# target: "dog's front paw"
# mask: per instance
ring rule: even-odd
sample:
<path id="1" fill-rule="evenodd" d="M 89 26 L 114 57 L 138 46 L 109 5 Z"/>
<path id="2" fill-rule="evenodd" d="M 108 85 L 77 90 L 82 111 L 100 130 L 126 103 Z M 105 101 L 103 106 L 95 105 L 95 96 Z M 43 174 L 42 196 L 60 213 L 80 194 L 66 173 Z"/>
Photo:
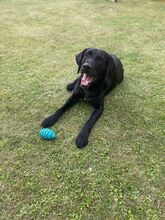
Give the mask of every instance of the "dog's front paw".
<path id="1" fill-rule="evenodd" d="M 87 145 L 88 143 L 88 136 L 87 136 L 84 134 L 82 134 L 80 133 L 77 138 L 76 141 L 76 146 L 80 149 L 81 149 Z"/>
<path id="2" fill-rule="evenodd" d="M 54 116 L 51 116 L 43 120 L 43 123 L 42 121 L 41 126 L 45 128 L 50 127 L 55 123 Z"/>
<path id="3" fill-rule="evenodd" d="M 44 120 L 43 121 L 41 125 L 41 126 L 45 128 L 50 127 L 53 125 L 54 125 L 55 121 L 56 123 L 60 117 L 62 113 L 60 109 L 58 110 L 53 114 Z"/>

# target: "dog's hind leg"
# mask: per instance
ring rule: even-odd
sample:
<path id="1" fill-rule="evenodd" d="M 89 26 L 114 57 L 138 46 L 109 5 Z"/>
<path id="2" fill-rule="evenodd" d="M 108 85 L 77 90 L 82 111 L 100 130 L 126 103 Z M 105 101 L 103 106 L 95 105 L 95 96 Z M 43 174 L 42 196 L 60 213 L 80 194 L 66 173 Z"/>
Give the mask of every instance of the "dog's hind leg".
<path id="1" fill-rule="evenodd" d="M 76 78 L 73 82 L 68 84 L 66 87 L 67 90 L 69 91 L 73 91 L 75 86 L 79 79 L 79 78 L 80 77 Z"/>

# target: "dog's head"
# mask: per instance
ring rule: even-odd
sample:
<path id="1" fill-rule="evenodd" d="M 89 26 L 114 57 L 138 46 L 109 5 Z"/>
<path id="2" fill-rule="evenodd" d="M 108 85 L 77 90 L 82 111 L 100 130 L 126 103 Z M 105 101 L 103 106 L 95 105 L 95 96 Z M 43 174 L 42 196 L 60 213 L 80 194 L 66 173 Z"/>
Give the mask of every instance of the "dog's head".
<path id="1" fill-rule="evenodd" d="M 103 50 L 98 49 L 94 48 L 87 48 L 81 52 L 76 56 L 76 60 L 78 67 L 78 74 L 80 71 L 81 75 L 81 86 L 87 88 L 92 87 L 92 86 L 102 82 L 104 79 L 108 70 L 109 72 L 111 68 L 110 64 L 112 60 L 110 59 L 112 59 L 108 53 Z"/>

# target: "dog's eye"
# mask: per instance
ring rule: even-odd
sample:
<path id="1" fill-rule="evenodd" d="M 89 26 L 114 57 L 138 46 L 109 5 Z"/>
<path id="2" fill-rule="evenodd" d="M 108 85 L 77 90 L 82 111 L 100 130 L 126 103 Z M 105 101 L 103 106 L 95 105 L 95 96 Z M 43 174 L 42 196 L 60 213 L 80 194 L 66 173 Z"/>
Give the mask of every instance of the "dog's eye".
<path id="1" fill-rule="evenodd" d="M 85 55 L 84 53 L 84 58 L 87 58 L 91 56 L 89 55 L 91 54 L 87 53 Z"/>
<path id="2" fill-rule="evenodd" d="M 85 54 L 84 55 L 85 58 L 89 56 L 88 55 L 87 53 Z"/>
<path id="3" fill-rule="evenodd" d="M 88 57 L 92 56 L 92 51 L 88 51 L 86 54 L 87 58 Z"/>

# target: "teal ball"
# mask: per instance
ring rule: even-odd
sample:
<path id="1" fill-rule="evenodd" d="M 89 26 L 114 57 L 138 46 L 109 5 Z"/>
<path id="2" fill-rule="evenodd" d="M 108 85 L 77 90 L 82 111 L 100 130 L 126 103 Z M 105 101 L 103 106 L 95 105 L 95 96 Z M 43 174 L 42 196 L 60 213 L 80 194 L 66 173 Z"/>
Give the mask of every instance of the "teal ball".
<path id="1" fill-rule="evenodd" d="M 57 135 L 55 134 L 57 133 L 52 130 L 48 128 L 42 128 L 39 132 L 40 137 L 46 140 L 51 140 L 55 139 Z"/>

